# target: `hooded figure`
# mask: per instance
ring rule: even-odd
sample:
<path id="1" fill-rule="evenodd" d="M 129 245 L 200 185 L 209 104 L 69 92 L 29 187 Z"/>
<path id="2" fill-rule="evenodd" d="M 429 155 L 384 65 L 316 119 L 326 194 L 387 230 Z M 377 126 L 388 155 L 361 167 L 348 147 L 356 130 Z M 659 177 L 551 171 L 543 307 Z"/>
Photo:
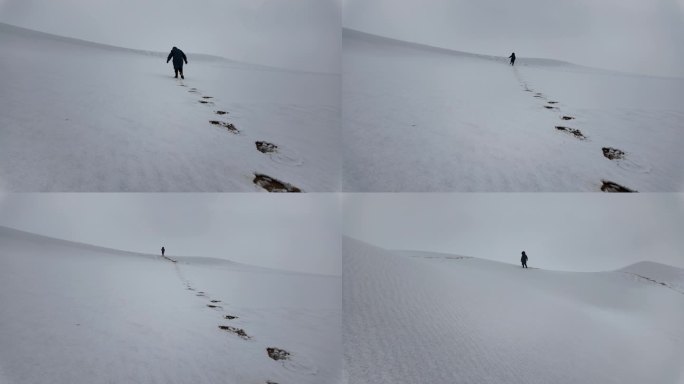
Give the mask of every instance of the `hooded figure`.
<path id="1" fill-rule="evenodd" d="M 514 52 L 509 56 L 510 60 L 510 65 L 512 65 L 513 66 L 516 59 L 515 53 Z"/>
<path id="2" fill-rule="evenodd" d="M 175 74 L 175 78 L 178 78 L 178 74 L 180 73 L 182 79 L 184 79 L 183 70 L 183 62 L 188 63 L 186 55 L 181 50 L 176 47 L 173 47 L 170 53 L 167 58 L 167 64 L 173 57 L 173 63 Z"/>
<path id="3" fill-rule="evenodd" d="M 527 262 L 528 258 L 525 252 L 523 250 L 522 253 L 521 260 L 522 266 L 523 268 L 527 268 Z"/>
<path id="4" fill-rule="evenodd" d="M 165 248 L 163 246 L 161 249 L 162 256 L 164 256 L 165 252 Z"/>

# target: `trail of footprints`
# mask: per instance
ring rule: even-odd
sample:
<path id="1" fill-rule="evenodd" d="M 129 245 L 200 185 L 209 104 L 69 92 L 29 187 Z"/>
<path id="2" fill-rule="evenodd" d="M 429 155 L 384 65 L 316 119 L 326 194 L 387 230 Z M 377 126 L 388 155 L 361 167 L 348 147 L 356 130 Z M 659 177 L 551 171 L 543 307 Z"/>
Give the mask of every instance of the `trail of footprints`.
<path id="1" fill-rule="evenodd" d="M 259 172 L 255 172 L 252 181 L 255 185 L 260 187 L 270 192 L 302 192 L 301 189 L 289 183 L 285 182 L 273 177 Z M 255 144 L 258 151 L 265 154 L 273 155 L 281 153 L 278 145 L 264 141 L 256 141 Z M 228 132 L 239 136 L 242 132 L 232 123 L 220 120 L 213 119 L 208 121 L 210 124 L 224 129 Z M 199 103 L 208 106 L 214 106 L 213 96 L 202 96 L 198 89 L 194 88 L 189 88 L 188 92 L 194 94 L 201 96 Z M 230 113 L 222 110 L 215 110 L 214 113 L 219 116 L 224 116 Z M 291 161 L 289 165 L 298 165 L 298 161 Z M 183 84 L 179 84 L 181 87 L 188 87 Z M 286 164 L 288 162 L 279 161 Z"/>
<path id="2" fill-rule="evenodd" d="M 284 349 L 275 347 L 267 347 L 265 351 L 267 356 L 275 361 L 291 361 L 293 357 L 292 353 Z M 218 324 L 218 330 L 234 335 L 245 341 L 253 340 L 253 337 L 246 330 L 232 325 Z M 222 312 L 224 307 L 218 304 L 223 301 L 216 299 L 210 299 L 206 306 L 211 309 Z M 185 283 L 186 290 L 194 292 L 196 297 L 209 298 L 205 291 L 197 291 L 187 280 Z M 237 315 L 225 314 L 222 317 L 223 320 L 234 320 L 239 318 Z M 278 384 L 279 383 L 269 380 L 264 383 Z"/>
<path id="3" fill-rule="evenodd" d="M 560 102 L 552 100 L 548 100 L 542 92 L 535 92 L 535 90 L 528 87 L 527 83 L 521 79 L 519 75 L 516 74 L 525 92 L 533 93 L 534 98 L 545 100 L 546 104 L 542 106 L 547 110 L 556 111 L 562 110 L 556 105 Z M 603 179 L 600 189 L 604 192 L 638 192 L 626 187 L 612 181 Z M 625 159 L 626 153 L 619 149 L 611 147 L 602 147 L 603 156 L 607 159 L 617 161 Z M 572 136 L 579 140 L 588 140 L 588 137 L 578 129 L 563 125 L 556 125 L 554 128 L 558 131 Z M 575 119 L 575 117 L 561 114 L 560 119 L 564 121 L 570 121 Z"/>

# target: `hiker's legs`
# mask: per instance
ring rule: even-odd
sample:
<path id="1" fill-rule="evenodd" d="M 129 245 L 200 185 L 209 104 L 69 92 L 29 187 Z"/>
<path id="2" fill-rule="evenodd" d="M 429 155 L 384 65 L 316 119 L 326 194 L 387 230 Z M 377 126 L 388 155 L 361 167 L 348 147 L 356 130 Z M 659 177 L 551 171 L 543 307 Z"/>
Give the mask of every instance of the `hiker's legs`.
<path id="1" fill-rule="evenodd" d="M 178 68 L 175 68 L 174 66 L 175 78 L 179 77 L 178 76 L 178 72 L 179 72 Z"/>
<path id="2" fill-rule="evenodd" d="M 182 66 L 181 68 L 180 66 L 179 71 L 182 79 L 184 79 L 183 70 Z"/>

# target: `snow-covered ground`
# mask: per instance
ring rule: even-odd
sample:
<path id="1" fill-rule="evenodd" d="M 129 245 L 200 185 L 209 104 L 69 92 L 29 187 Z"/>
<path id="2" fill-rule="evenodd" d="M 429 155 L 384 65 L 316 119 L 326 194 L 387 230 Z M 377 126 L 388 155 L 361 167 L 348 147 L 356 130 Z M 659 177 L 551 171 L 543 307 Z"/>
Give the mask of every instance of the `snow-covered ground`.
<path id="1" fill-rule="evenodd" d="M 0 227 L 0 382 L 4 384 L 35 383 L 335 383 L 342 382 L 341 297 L 341 278 L 334 276 L 301 274 L 254 267 L 217 259 L 185 257 L 174 263 L 159 256 L 126 252 L 59 240 Z M 276 361 L 266 351 L 271 347 L 287 350 L 290 354 L 289 359 Z M 248 340 L 230 331 L 242 328 Z M 224 330 L 218 326 L 235 327 Z"/>
<path id="2" fill-rule="evenodd" d="M 684 142 L 684 79 L 651 77 L 598 70 L 552 60 L 519 58 L 512 68 L 505 58 L 438 49 L 345 30 L 343 37 L 343 191 L 601 191 L 603 179 L 637 191 L 684 191 L 683 148 Z M 610 155 L 622 153 L 622 160 L 604 157 L 603 147 Z"/>
<path id="3" fill-rule="evenodd" d="M 0 190 L 17 191 L 254 191 L 263 189 L 254 183 L 255 173 L 263 174 L 306 191 L 334 191 L 340 189 L 339 75 L 298 72 L 232 62 L 222 58 L 192 54 L 192 47 L 182 47 L 188 56 L 184 81 L 173 79 L 172 65 L 165 62 L 168 52 L 147 52 L 118 48 L 54 36 L 0 24 L 0 44 L 4 52 L 0 59 L 0 72 L 4 76 L 0 93 Z M 276 153 L 263 153 L 257 150 L 256 141 L 264 141 L 277 145 Z M 232 123 L 239 135 L 223 126 Z"/>
<path id="4" fill-rule="evenodd" d="M 384 250 L 347 237 L 344 242 L 344 263 L 343 286 L 345 368 L 351 383 L 653 383 L 684 384 L 684 326 L 684 293 L 673 288 L 684 283 L 684 270 L 655 263 L 639 263 L 618 271 L 590 273 L 523 269 L 517 265 L 460 256 L 421 252 L 401 252 Z"/>

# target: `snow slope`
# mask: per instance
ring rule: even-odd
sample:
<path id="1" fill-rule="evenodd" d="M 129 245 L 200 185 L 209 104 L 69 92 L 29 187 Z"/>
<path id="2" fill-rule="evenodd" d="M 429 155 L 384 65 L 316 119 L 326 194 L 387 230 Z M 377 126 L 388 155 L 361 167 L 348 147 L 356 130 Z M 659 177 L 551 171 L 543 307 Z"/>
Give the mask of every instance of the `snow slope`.
<path id="1" fill-rule="evenodd" d="M 0 24 L 0 44 L 3 48 L 0 67 L 4 82 L 0 91 L 0 190 L 19 191 L 248 191 L 263 190 L 253 182 L 255 173 L 261 173 L 307 191 L 339 191 L 340 180 L 339 127 L 339 75 L 289 71 L 235 62 L 213 56 L 192 54 L 192 47 L 182 47 L 188 56 L 185 81 L 173 79 L 172 65 L 165 63 L 167 52 L 147 52 L 109 46 L 60 37 Z M 278 146 L 278 153 L 263 153 L 257 150 L 256 141 L 266 141 Z M 239 135 L 223 127 L 222 123 L 233 124 Z M 228 112 L 219 116 L 216 111 Z"/>
<path id="2" fill-rule="evenodd" d="M 225 260 L 184 258 L 175 263 L 158 256 L 132 253 L 58 240 L 0 227 L 0 382 L 4 384 L 35 383 L 267 383 L 339 383 L 342 379 L 340 277 L 292 273 L 237 264 Z M 289 360 L 275 361 L 267 355 L 268 346 L 283 349 L 291 353 Z M 252 339 L 246 340 L 226 330 L 219 329 L 220 325 L 242 329 Z"/>
<path id="3" fill-rule="evenodd" d="M 684 383 L 684 326 L 684 294 L 662 285 L 632 276 L 621 271 L 593 273 L 546 271 L 479 259 L 430 253 L 387 251 L 346 237 L 344 244 L 343 304 L 345 316 L 343 320 L 345 367 L 351 383 L 654 383 L 674 384 Z M 629 268 L 646 274 L 644 266 L 638 264 Z M 661 271 L 675 271 L 668 266 L 657 265 Z"/>
<path id="4" fill-rule="evenodd" d="M 604 179 L 633 190 L 667 192 L 684 190 L 683 158 L 681 149 L 684 145 L 684 79 L 637 76 L 588 68 L 552 60 L 524 58 L 521 51 L 515 67 L 508 66 L 506 58 L 452 51 L 384 38 L 346 29 L 343 35 L 343 191 L 600 191 Z M 612 160 L 604 156 L 603 147 L 623 151 L 623 158 Z M 556 126 L 579 130 L 581 138 Z"/>
<path id="5" fill-rule="evenodd" d="M 621 269 L 620 271 L 661 285 L 667 287 L 684 294 L 684 269 L 669 266 L 658 263 L 650 262 L 641 262 Z"/>

